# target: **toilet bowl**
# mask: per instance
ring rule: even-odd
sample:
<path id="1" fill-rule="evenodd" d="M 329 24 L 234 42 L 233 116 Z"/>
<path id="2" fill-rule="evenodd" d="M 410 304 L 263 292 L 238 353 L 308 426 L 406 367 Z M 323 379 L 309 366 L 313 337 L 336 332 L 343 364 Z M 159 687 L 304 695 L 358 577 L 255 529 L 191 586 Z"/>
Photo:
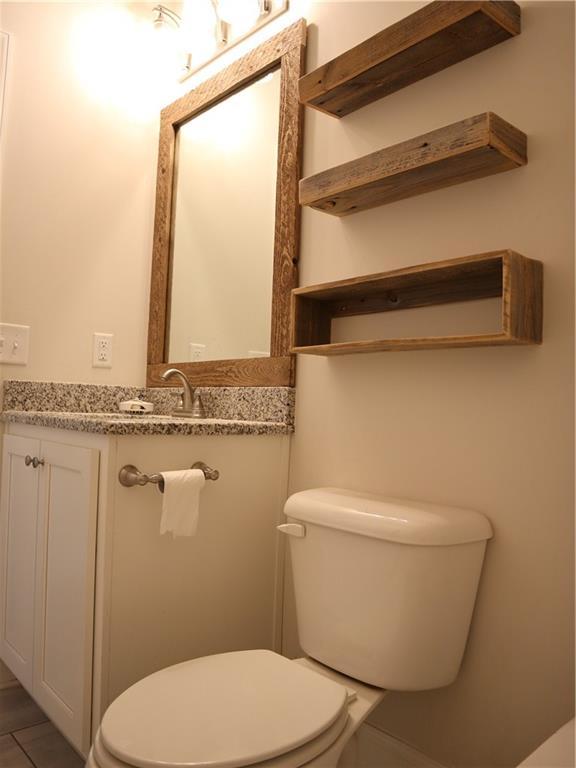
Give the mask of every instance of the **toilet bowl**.
<path id="1" fill-rule="evenodd" d="M 384 690 L 365 685 L 327 668 L 311 659 L 288 660 L 272 651 L 256 650 L 217 655 L 197 659 L 162 670 L 137 683 L 114 702 L 105 715 L 88 759 L 87 768 L 179 768 L 186 766 L 201 768 L 297 768 L 301 766 L 335 767 L 352 735 L 385 694 Z"/>
<path id="2" fill-rule="evenodd" d="M 300 643 L 308 657 L 292 661 L 268 650 L 241 651 L 198 658 L 161 670 L 140 681 L 119 696 L 106 711 L 87 761 L 87 768 L 300 768 L 353 768 L 353 735 L 388 690 L 415 691 L 447 686 L 456 678 L 466 643 L 487 540 L 493 533 L 486 517 L 472 511 L 329 488 L 300 492 L 289 498 L 284 509 L 289 521 L 278 528 L 289 536 Z"/>

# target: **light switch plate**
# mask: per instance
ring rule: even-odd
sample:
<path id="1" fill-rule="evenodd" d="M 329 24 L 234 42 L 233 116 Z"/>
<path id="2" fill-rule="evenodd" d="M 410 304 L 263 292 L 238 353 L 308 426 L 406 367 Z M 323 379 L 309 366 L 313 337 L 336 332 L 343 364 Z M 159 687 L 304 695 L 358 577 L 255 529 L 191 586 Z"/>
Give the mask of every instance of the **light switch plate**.
<path id="1" fill-rule="evenodd" d="M 28 363 L 30 326 L 0 323 L 0 363 L 5 364 L 10 364 L 25 365 Z"/>

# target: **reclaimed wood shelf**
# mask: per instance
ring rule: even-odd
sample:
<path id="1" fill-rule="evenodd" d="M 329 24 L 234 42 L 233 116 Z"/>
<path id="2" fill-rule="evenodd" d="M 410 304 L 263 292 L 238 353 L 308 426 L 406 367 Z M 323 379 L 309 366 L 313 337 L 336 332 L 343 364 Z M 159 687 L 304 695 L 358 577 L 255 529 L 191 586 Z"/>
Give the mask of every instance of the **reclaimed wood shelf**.
<path id="1" fill-rule="evenodd" d="M 384 149 L 300 180 L 300 204 L 337 216 L 345 216 L 374 207 L 456 184 L 517 168 L 527 163 L 527 139 L 525 134 L 493 113 L 483 113 Z"/>
<path id="2" fill-rule="evenodd" d="M 304 104 L 339 118 L 424 78 L 519 34 L 521 30 L 521 10 L 517 3 L 506 0 L 436 0 L 301 78 L 299 84 L 300 101 Z"/>
<path id="3" fill-rule="evenodd" d="M 542 339 L 542 263 L 508 250 L 503 250 L 415 266 L 397 270 L 292 290 L 292 353 L 329 356 L 353 353 L 484 346 L 539 344 Z M 405 338 L 392 338 L 331 343 L 331 322 L 333 318 L 369 314 L 495 297 L 502 297 L 502 331 L 495 333 Z"/>

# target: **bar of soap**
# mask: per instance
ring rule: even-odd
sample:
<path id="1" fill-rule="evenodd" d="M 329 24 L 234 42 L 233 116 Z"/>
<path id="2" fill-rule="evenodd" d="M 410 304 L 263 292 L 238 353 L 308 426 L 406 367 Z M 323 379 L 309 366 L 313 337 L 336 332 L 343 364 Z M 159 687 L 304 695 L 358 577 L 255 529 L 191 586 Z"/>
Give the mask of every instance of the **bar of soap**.
<path id="1" fill-rule="evenodd" d="M 153 403 L 137 399 L 133 399 L 120 402 L 119 406 L 120 412 L 133 413 L 152 413 L 154 409 Z"/>

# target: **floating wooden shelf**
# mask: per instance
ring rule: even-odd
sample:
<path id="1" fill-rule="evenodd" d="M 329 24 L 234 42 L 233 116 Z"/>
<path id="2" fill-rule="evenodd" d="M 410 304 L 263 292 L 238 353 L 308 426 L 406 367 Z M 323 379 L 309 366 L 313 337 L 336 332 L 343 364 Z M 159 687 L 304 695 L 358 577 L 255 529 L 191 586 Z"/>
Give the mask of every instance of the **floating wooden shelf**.
<path id="1" fill-rule="evenodd" d="M 493 113 L 483 113 L 428 133 L 306 178 L 300 180 L 300 203 L 333 215 L 342 216 L 463 182 L 514 169 L 527 163 L 526 147 L 527 141 L 525 134 Z"/>
<path id="2" fill-rule="evenodd" d="M 410 267 L 403 269 L 292 290 L 292 309 L 293 353 L 332 355 L 367 352 L 484 346 L 538 344 L 542 337 L 542 263 L 505 250 Z M 337 343 L 331 343 L 331 320 L 337 318 L 502 296 L 502 330 L 497 333 L 411 338 L 395 338 Z"/>
<path id="3" fill-rule="evenodd" d="M 303 77 L 299 80 L 300 102 L 337 117 L 342 117 L 372 102 L 480 52 L 520 33 L 521 13 L 518 3 L 505 0 L 464 0 L 436 0 Z"/>

